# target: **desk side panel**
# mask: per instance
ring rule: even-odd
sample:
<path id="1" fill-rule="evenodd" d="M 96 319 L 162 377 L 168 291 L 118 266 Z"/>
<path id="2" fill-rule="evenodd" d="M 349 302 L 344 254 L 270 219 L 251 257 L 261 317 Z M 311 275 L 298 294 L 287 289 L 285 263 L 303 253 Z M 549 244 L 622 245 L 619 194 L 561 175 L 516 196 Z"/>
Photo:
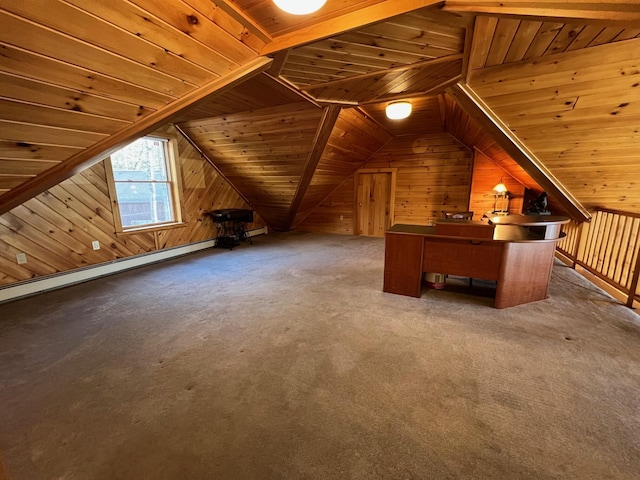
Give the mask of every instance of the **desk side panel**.
<path id="1" fill-rule="evenodd" d="M 548 295 L 548 289 L 553 263 L 556 242 L 544 241 L 538 242 L 514 243 L 505 243 L 499 282 L 497 287 L 495 303 L 495 308 L 504 308 L 545 299 Z"/>
<path id="2" fill-rule="evenodd" d="M 383 291 L 385 292 L 416 297 L 420 297 L 422 288 L 422 271 L 423 237 L 418 235 L 396 234 L 387 232 L 385 236 L 385 253 L 384 280 Z"/>

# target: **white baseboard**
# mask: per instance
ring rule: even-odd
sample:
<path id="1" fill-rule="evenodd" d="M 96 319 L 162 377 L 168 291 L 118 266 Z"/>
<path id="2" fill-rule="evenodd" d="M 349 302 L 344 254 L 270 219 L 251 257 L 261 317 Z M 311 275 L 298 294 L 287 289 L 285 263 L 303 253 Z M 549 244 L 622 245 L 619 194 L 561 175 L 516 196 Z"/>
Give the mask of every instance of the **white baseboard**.
<path id="1" fill-rule="evenodd" d="M 200 242 L 125 258 L 106 263 L 51 275 L 21 282 L 0 288 L 0 303 L 75 284 L 124 271 L 146 265 L 163 261 L 210 248 L 214 246 L 214 239 Z M 251 237 L 268 233 L 267 226 L 247 232 Z"/>

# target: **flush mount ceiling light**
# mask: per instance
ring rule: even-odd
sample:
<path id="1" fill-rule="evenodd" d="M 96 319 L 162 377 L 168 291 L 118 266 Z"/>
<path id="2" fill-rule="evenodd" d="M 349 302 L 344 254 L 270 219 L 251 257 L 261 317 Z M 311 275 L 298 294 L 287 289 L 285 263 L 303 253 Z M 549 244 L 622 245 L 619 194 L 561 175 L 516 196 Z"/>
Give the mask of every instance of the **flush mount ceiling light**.
<path id="1" fill-rule="evenodd" d="M 411 114 L 412 108 L 412 104 L 405 101 L 399 102 L 394 102 L 387 105 L 386 110 L 386 116 L 390 119 L 397 120 L 407 118 Z"/>
<path id="2" fill-rule="evenodd" d="M 288 13 L 296 15 L 304 15 L 312 13 L 320 9 L 326 2 L 326 0 L 274 0 L 274 2 L 279 8 Z"/>

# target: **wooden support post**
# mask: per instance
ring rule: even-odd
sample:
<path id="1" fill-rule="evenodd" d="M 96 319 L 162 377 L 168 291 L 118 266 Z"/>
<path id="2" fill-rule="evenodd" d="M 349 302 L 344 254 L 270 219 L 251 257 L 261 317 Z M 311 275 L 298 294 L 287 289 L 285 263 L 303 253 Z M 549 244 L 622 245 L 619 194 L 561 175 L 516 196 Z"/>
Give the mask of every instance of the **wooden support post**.
<path id="1" fill-rule="evenodd" d="M 584 222 L 578 226 L 578 230 L 575 243 L 574 250 L 572 253 L 573 256 L 572 261 L 572 268 L 575 270 L 579 253 L 580 248 L 580 244 L 582 240 L 582 234 L 585 227 L 584 228 L 585 224 Z"/>
<path id="2" fill-rule="evenodd" d="M 630 287 L 628 296 L 626 306 L 633 309 L 633 304 L 635 300 L 636 293 L 640 276 L 640 249 L 637 255 L 636 262 L 634 267 L 632 281 Z M 640 238 L 640 225 L 638 228 L 638 236 L 635 238 Z"/>

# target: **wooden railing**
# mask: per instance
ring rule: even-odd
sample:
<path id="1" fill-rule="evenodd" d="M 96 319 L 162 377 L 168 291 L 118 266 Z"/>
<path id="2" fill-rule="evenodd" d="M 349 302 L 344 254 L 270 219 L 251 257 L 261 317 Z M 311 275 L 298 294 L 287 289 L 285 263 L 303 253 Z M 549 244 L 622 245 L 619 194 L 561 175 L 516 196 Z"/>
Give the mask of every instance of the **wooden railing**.
<path id="1" fill-rule="evenodd" d="M 640 291 L 638 279 L 640 275 L 640 214 L 597 208 L 590 223 L 579 224 L 571 222 L 563 226 L 563 232 L 567 235 L 557 245 L 558 251 L 573 262 L 574 269 L 577 264 L 623 293 L 627 296 L 626 305 L 632 308 L 634 301 L 640 301 Z"/>

